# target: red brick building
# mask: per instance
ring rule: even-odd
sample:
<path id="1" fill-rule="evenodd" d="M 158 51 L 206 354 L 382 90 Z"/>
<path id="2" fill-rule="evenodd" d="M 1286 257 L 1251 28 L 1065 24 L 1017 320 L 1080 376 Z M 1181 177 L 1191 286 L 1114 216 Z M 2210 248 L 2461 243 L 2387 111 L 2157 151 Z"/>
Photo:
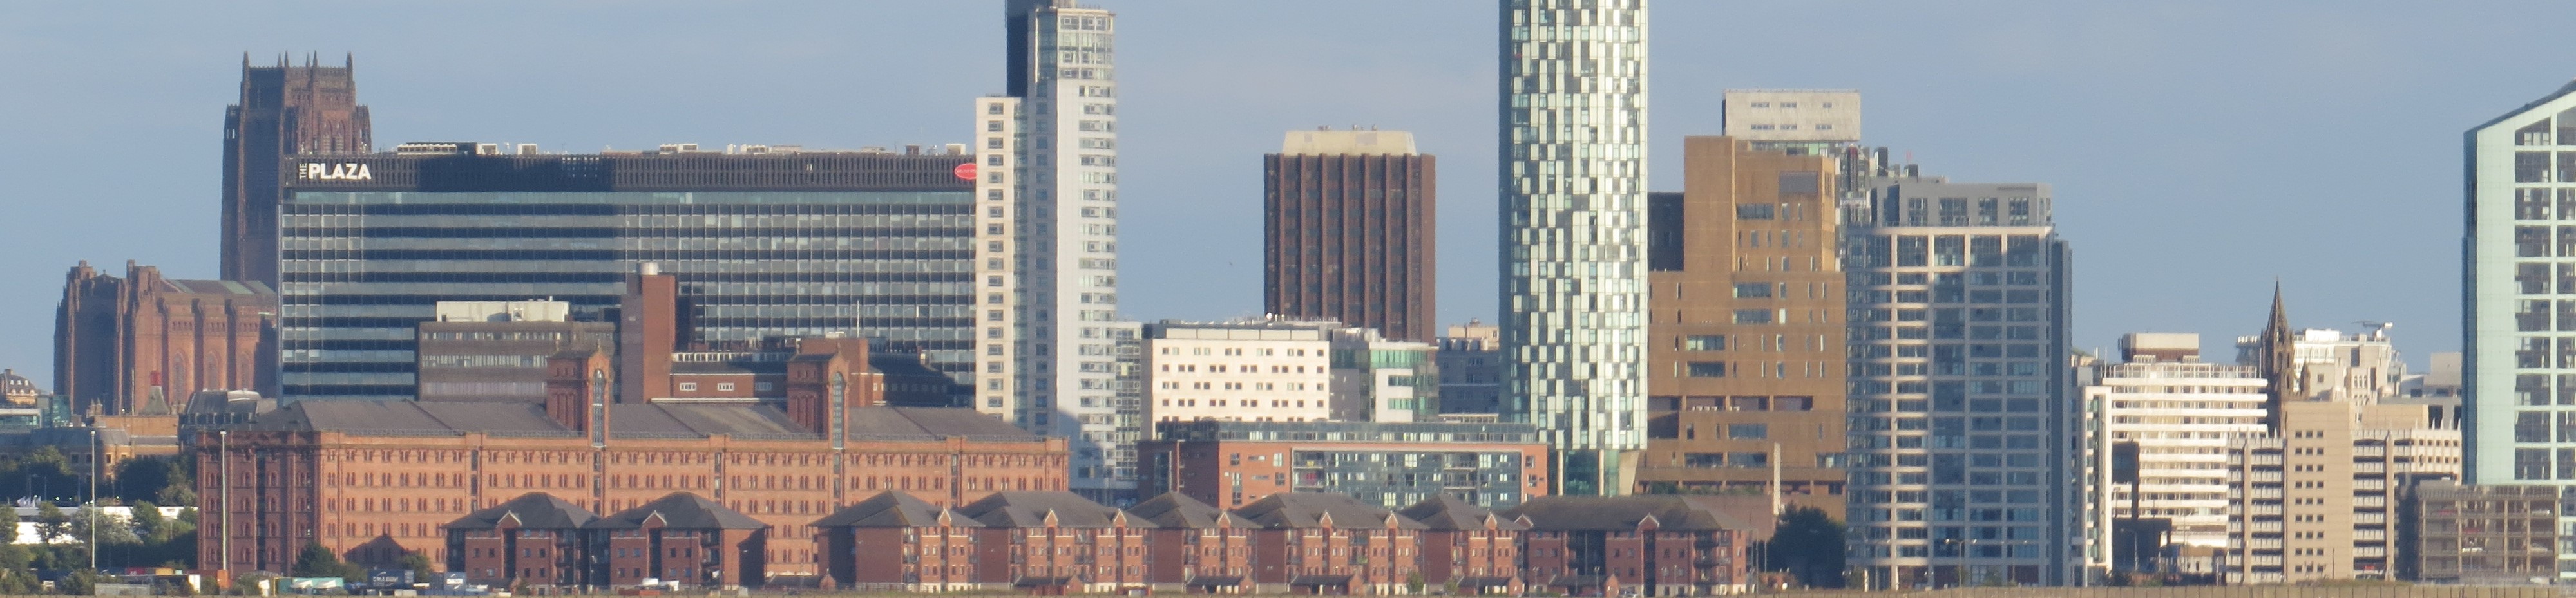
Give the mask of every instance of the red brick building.
<path id="1" fill-rule="evenodd" d="M 444 565 L 447 571 L 467 573 L 468 582 L 506 588 L 517 587 L 522 580 L 534 585 L 574 586 L 584 583 L 585 526 L 599 519 L 595 513 L 546 493 L 528 493 L 500 504 L 470 513 L 443 526 L 447 536 Z"/>
<path id="2" fill-rule="evenodd" d="M 1165 493 L 1127 508 L 1130 514 L 1154 523 L 1157 527 L 1150 532 L 1148 579 L 1159 588 L 1182 589 L 1192 592 L 1239 592 L 1247 589 L 1251 573 L 1251 533 L 1258 525 L 1243 517 L 1178 493 Z"/>
<path id="3" fill-rule="evenodd" d="M 977 537 L 984 525 L 974 519 L 900 490 L 883 492 L 840 510 L 811 524 L 819 530 L 826 580 L 833 588 L 872 591 L 948 592 L 980 589 L 987 580 L 976 568 L 985 549 L 978 546 Z M 998 557 L 1003 551 L 1000 546 L 988 547 Z"/>
<path id="4" fill-rule="evenodd" d="M 252 390 L 274 396 L 277 349 L 269 329 L 278 309 L 277 294 L 262 282 L 165 279 L 155 267 L 127 262 L 125 278 L 105 275 L 83 262 L 69 270 L 57 316 L 55 391 L 67 397 L 77 413 L 173 415 L 200 390 Z"/>
<path id="5" fill-rule="evenodd" d="M 536 404 L 308 401 L 267 413 L 246 426 L 199 434 L 197 491 L 203 504 L 200 564 L 238 571 L 287 571 L 304 542 L 317 541 L 359 564 L 391 565 L 406 552 L 436 553 L 448 545 L 441 525 L 525 493 L 547 492 L 592 512 L 624 512 L 676 492 L 691 492 L 773 527 L 760 558 L 764 572 L 787 581 L 818 574 L 811 523 L 839 507 L 885 490 L 905 490 L 957 505 L 1003 490 L 1062 490 L 1068 482 L 1065 441 L 1035 437 L 1002 421 L 965 409 L 850 407 L 820 421 L 801 421 L 790 413 L 817 414 L 824 410 L 783 408 L 766 403 L 638 403 L 583 405 L 558 419 Z"/>
<path id="6" fill-rule="evenodd" d="M 630 586 L 652 580 L 698 587 L 727 587 L 761 585 L 767 578 L 764 571 L 770 554 L 765 548 L 771 525 L 689 492 L 679 492 L 596 520 L 585 526 L 593 561 L 600 563 L 591 585 Z"/>
<path id="7" fill-rule="evenodd" d="M 1261 591 L 1324 594 L 1403 594 L 1417 566 L 1419 533 L 1427 527 L 1384 508 L 1340 494 L 1308 493 L 1277 493 L 1235 511 L 1259 527 L 1253 534 L 1253 581 Z"/>
<path id="8" fill-rule="evenodd" d="M 1555 496 L 1533 500 L 1502 514 L 1525 525 L 1522 573 L 1531 584 L 1574 596 L 1618 596 L 1624 588 L 1634 588 L 1641 596 L 1694 596 L 1744 592 L 1752 581 L 1747 549 L 1753 538 L 1769 536 L 1768 503 L 1735 505 L 1723 497 L 1689 497 L 1669 495 L 1618 496 Z"/>
<path id="9" fill-rule="evenodd" d="M 1520 553 L 1521 533 L 1528 527 L 1514 519 L 1506 519 L 1484 508 L 1452 496 L 1441 495 L 1398 511 L 1398 515 L 1421 523 L 1419 569 L 1426 585 L 1456 584 L 1461 592 L 1512 590 L 1520 587 Z"/>
<path id="10" fill-rule="evenodd" d="M 1388 505 L 1411 504 L 1434 496 L 1453 495 L 1490 508 L 1506 508 L 1547 492 L 1547 448 L 1531 424 L 1484 422 L 1259 422 L 1199 420 L 1156 423 L 1157 439 L 1138 443 L 1140 490 L 1145 493 L 1178 492 L 1222 508 L 1240 508 L 1271 495 L 1290 492 L 1349 494 L 1362 501 Z"/>
<path id="11" fill-rule="evenodd" d="M 1151 522 L 1091 501 L 1069 491 L 1000 491 L 958 508 L 958 512 L 985 524 L 978 534 L 979 544 L 1000 549 L 999 558 L 983 558 L 986 579 L 1008 580 L 1012 586 L 1038 594 L 1122 591 L 1147 587 L 1148 533 L 1156 526 Z"/>

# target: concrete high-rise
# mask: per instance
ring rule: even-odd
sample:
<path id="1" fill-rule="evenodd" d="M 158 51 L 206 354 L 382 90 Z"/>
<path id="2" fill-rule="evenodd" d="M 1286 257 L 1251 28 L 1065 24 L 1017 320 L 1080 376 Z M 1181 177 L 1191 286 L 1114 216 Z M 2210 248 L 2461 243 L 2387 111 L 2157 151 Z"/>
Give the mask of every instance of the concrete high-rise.
<path id="1" fill-rule="evenodd" d="M 2216 573 L 2216 553 L 2227 548 L 2231 485 L 2225 475 L 2223 460 L 2231 437 L 2265 433 L 2270 412 L 2266 381 L 2254 366 L 2201 362 L 2197 333 L 2133 333 L 2121 337 L 2121 363 L 2094 364 L 2084 391 L 2093 454 L 2107 458 L 2120 443 L 2136 445 L 2139 479 L 2135 484 L 2108 479 L 2108 468 L 2097 461 L 2090 481 L 2096 529 L 2121 531 L 2095 540 L 2110 541 L 2115 571 L 2173 571 L 2197 576 Z"/>
<path id="2" fill-rule="evenodd" d="M 1846 358 L 1844 276 L 1836 253 L 1840 222 L 1833 162 L 1822 155 L 1753 150 L 1749 141 L 1720 136 L 1695 136 L 1684 139 L 1684 192 L 1650 195 L 1649 265 L 1654 310 L 1649 318 L 1649 442 L 1637 481 L 1650 487 L 1766 494 L 1842 516 L 1845 475 L 1838 458 L 1844 451 Z"/>
<path id="3" fill-rule="evenodd" d="M 2576 485 L 2576 411 L 2568 410 L 2576 404 L 2576 186 L 2576 125 L 2576 84 L 2571 84 L 2465 132 L 2467 231 L 2464 247 L 2464 359 L 2463 392 L 2464 482 L 2471 485 Z M 2561 557 L 2561 580 L 2576 576 L 2576 552 Z M 2576 525 L 2576 517 L 2561 514 L 2560 526 Z"/>
<path id="4" fill-rule="evenodd" d="M 319 66 L 317 58 L 309 56 L 304 66 L 292 66 L 283 55 L 275 67 L 253 67 L 245 54 L 238 103 L 227 108 L 225 124 L 223 210 L 220 271 L 222 280 L 262 282 L 272 288 L 279 286 L 278 208 L 282 200 L 281 159 L 288 156 L 368 153 L 372 149 L 369 110 L 355 101 L 354 58 L 346 58 L 342 67 Z"/>
<path id="5" fill-rule="evenodd" d="M 1849 523 L 1854 541 L 1848 560 L 1872 588 L 1981 583 L 2076 585 L 2091 559 L 2083 488 L 2071 482 L 2082 471 L 2078 401 L 2071 374 L 2069 345 L 2071 252 L 2054 231 L 2046 185 L 1953 183 L 1917 178 L 1896 181 L 1874 191 L 1867 209 L 1853 216 L 1844 236 L 1850 329 L 1849 444 Z"/>
<path id="6" fill-rule="evenodd" d="M 1333 320 L 1347 325 L 1377 329 L 1388 338 L 1426 342 L 1435 340 L 1435 157 L 1417 152 L 1411 133 L 1398 131 L 1290 131 L 1280 153 L 1265 156 L 1265 309 L 1268 314 L 1300 319 Z"/>
<path id="7" fill-rule="evenodd" d="M 985 123 L 988 132 L 1003 126 L 1014 130 L 1012 206 L 1022 223 L 1007 242 L 1016 243 L 1010 319 L 1013 387 L 1004 407 L 991 407 L 989 394 L 979 407 L 1008 415 L 1025 430 L 1072 439 L 1074 489 L 1096 500 L 1124 505 L 1135 486 L 1134 443 L 1144 438 L 1142 403 L 1122 369 L 1133 366 L 1121 347 L 1133 348 L 1138 326 L 1117 314 L 1117 80 L 1114 65 L 1115 14 L 1068 0 L 1010 0 L 1006 1 L 1007 95 L 1016 101 L 1011 124 Z M 987 342 L 997 326 L 985 321 Z"/>
<path id="8" fill-rule="evenodd" d="M 1646 281 L 1647 0 L 1501 0 L 1499 59 L 1501 288 L 1500 317 L 1505 364 L 1504 405 L 1506 418 L 1534 423 L 1556 451 L 1549 483 L 1561 494 L 1621 494 L 1632 488 L 1638 451 L 1645 445 Z"/>

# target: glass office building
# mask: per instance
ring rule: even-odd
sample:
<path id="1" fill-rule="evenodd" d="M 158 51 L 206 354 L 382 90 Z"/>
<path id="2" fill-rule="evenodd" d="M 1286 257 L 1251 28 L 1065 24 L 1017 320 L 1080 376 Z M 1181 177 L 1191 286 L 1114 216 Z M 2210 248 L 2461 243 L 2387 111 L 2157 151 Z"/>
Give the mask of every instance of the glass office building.
<path id="1" fill-rule="evenodd" d="M 976 227 L 971 181 L 958 176 L 964 155 L 875 152 L 698 152 L 692 147 L 626 155 L 478 155 L 462 144 L 451 153 L 290 159 L 287 197 L 281 209 L 281 387 L 286 399 L 410 399 L 415 391 L 414 326 L 431 318 L 439 301 L 555 300 L 571 303 L 574 320 L 612 321 L 628 275 L 647 262 L 679 278 L 685 344 L 714 350 L 743 348 L 772 337 L 848 334 L 876 339 L 880 351 L 919 351 L 961 385 L 974 383 L 972 346 Z"/>
<path id="2" fill-rule="evenodd" d="M 1933 179 L 1904 179 L 1878 188 L 1845 229 L 1850 384 L 1847 401 L 1849 562 L 1871 588 L 2004 584 L 2067 585 L 2078 583 L 2088 558 L 2082 486 L 2075 483 L 2084 455 L 2067 440 L 2079 436 L 2080 407 L 2069 365 L 2069 247 L 2054 233 L 2046 185 L 1946 183 Z"/>
<path id="3" fill-rule="evenodd" d="M 1502 0 L 1500 64 L 1501 337 L 1505 363 L 1502 404 L 1508 418 L 1535 424 L 1558 453 L 1550 483 L 1564 494 L 1626 494 L 1634 483 L 1632 462 L 1645 443 L 1646 169 L 1647 29 L 1646 0 Z"/>

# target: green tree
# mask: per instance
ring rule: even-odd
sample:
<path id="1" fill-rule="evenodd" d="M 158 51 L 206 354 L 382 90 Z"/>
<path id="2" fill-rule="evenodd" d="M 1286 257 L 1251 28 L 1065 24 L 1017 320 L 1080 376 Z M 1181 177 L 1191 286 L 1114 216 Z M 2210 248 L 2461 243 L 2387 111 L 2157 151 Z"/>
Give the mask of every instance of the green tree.
<path id="1" fill-rule="evenodd" d="M 70 531 L 70 517 L 61 510 L 59 506 L 49 501 L 39 503 L 37 518 L 37 530 L 40 541 L 47 544 L 51 544 L 68 535 Z"/>
<path id="2" fill-rule="evenodd" d="M 183 481 L 175 458 L 132 458 L 119 463 L 113 475 L 114 496 L 128 502 L 161 500 L 163 494 L 168 488 L 180 485 Z"/>
<path id="3" fill-rule="evenodd" d="M 102 546 L 133 545 L 143 543 L 135 531 L 126 521 L 104 511 L 98 507 L 84 506 L 74 512 L 69 523 L 70 537 L 76 541 L 85 543 L 93 541 Z M 93 521 L 97 529 L 92 531 Z"/>
<path id="4" fill-rule="evenodd" d="M 1791 573 L 1803 585 L 1820 588 L 1841 587 L 1845 578 L 1845 532 L 1843 524 L 1834 520 L 1823 510 L 1807 507 L 1794 507 L 1781 515 L 1777 529 L 1766 547 L 1767 561 L 1772 569 Z"/>
<path id="5" fill-rule="evenodd" d="M 345 579 L 358 577 L 364 573 L 354 566 L 344 562 L 328 548 L 317 542 L 310 542 L 300 552 L 292 569 L 293 577 L 340 577 Z"/>
<path id="6" fill-rule="evenodd" d="M 398 568 L 407 569 L 413 572 L 413 580 L 418 581 L 428 581 L 438 573 L 437 567 L 431 558 L 420 552 L 414 551 L 407 551 L 400 559 Z"/>

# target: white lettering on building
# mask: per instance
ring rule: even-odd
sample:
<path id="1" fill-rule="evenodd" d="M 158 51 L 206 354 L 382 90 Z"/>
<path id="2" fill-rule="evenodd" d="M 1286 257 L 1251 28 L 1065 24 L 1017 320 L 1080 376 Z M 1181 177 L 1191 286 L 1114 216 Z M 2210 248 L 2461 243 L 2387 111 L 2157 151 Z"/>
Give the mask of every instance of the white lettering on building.
<path id="1" fill-rule="evenodd" d="M 368 165 L 361 163 L 338 163 L 334 164 L 314 163 L 302 163 L 299 168 L 299 178 L 303 180 L 372 180 L 372 174 Z"/>

